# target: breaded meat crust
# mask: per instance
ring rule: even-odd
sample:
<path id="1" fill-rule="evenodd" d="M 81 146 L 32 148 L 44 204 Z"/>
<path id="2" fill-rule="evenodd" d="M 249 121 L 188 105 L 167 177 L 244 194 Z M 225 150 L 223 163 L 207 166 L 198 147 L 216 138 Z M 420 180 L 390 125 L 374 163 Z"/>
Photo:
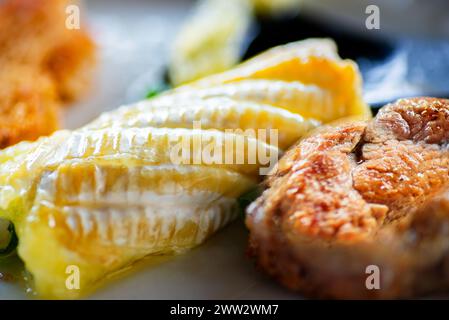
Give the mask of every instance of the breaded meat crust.
<path id="1" fill-rule="evenodd" d="M 382 108 L 377 116 L 370 122 L 356 122 L 323 128 L 301 141 L 287 152 L 266 181 L 267 190 L 248 207 L 246 222 L 250 231 L 249 252 L 259 267 L 287 287 L 313 297 L 338 298 L 386 298 L 409 297 L 449 289 L 449 100 L 426 98 L 402 99 Z M 373 269 L 380 277 L 379 287 L 370 277 Z"/>
<path id="2" fill-rule="evenodd" d="M 7 0 L 0 3 L 0 149 L 23 140 L 32 140 L 40 136 L 53 132 L 58 126 L 58 108 L 63 102 L 73 100 L 85 91 L 88 85 L 94 57 L 94 44 L 86 33 L 81 30 L 70 30 L 66 28 L 66 6 L 74 2 L 63 0 Z"/>

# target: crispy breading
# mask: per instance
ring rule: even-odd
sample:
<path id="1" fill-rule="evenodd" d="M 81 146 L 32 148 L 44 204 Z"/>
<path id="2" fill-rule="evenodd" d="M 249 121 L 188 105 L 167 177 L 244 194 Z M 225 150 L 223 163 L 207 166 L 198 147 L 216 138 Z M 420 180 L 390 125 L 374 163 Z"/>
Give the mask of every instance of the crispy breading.
<path id="1" fill-rule="evenodd" d="M 94 59 L 95 46 L 84 30 L 71 30 L 66 27 L 66 6 L 74 2 L 65 0 L 8 0 L 0 4 L 0 149 L 23 140 L 32 140 L 42 135 L 49 134 L 59 127 L 58 110 L 63 102 L 70 101 L 80 96 L 88 87 L 90 72 Z"/>

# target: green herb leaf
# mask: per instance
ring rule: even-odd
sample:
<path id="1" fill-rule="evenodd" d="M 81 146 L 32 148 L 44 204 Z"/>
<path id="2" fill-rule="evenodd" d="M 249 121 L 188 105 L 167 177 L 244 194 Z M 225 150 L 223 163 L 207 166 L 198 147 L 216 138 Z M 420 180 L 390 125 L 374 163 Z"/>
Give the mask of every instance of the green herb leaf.
<path id="1" fill-rule="evenodd" d="M 169 89 L 170 89 L 169 85 L 162 83 L 163 84 L 159 84 L 152 87 L 148 90 L 146 95 L 146 99 L 149 99 L 154 97 Z"/>

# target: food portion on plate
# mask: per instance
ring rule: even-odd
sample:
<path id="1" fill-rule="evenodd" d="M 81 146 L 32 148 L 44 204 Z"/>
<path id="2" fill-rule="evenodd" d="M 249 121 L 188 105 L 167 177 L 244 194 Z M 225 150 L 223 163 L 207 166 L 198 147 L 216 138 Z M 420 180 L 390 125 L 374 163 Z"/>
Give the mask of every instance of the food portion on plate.
<path id="1" fill-rule="evenodd" d="M 259 267 L 287 287 L 313 297 L 350 298 L 386 298 L 411 297 L 448 288 L 449 226 L 449 151 L 447 147 L 449 127 L 449 100 L 430 98 L 413 98 L 399 100 L 382 108 L 373 120 L 344 123 L 322 127 L 290 149 L 278 163 L 266 181 L 266 190 L 247 210 L 246 223 L 250 231 L 249 251 Z M 379 291 L 366 286 L 367 270 L 376 270 L 380 273 Z"/>
<path id="2" fill-rule="evenodd" d="M 249 1 L 243 0 L 203 0 L 198 3 L 191 16 L 185 23 L 174 41 L 169 67 L 170 82 L 174 85 L 178 85 L 196 80 L 202 77 L 229 69 L 240 61 L 242 49 L 246 39 L 250 34 L 253 21 L 252 8 Z"/>
<path id="3" fill-rule="evenodd" d="M 0 3 L 0 149 L 23 140 L 33 140 L 42 135 L 50 134 L 59 127 L 58 109 L 64 103 L 76 99 L 86 91 L 89 81 L 94 60 L 94 44 L 85 31 L 76 29 L 72 30 L 66 27 L 66 6 L 75 1 L 57 0 L 5 0 Z"/>
<path id="4" fill-rule="evenodd" d="M 310 39 L 274 48 L 230 70 L 175 89 L 150 99 L 105 114 L 84 127 L 73 131 L 61 131 L 33 142 L 23 142 L 0 152 L 0 217 L 14 224 L 2 229 L 18 233 L 18 255 L 24 262 L 39 295 L 48 298 L 73 298 L 86 293 L 108 275 L 146 256 L 179 253 L 199 244 L 238 215 L 237 197 L 255 187 L 260 180 L 260 170 L 263 165 L 260 156 L 250 160 L 255 150 L 269 156 L 280 154 L 309 130 L 323 123 L 347 116 L 370 117 L 370 110 L 361 97 L 361 79 L 355 62 L 338 58 L 335 46 L 331 40 Z M 66 288 L 68 266 L 77 266 L 82 274 L 79 292 Z M 276 130 L 279 141 L 263 138 L 262 130 Z M 229 154 L 234 155 L 230 162 L 223 159 Z"/>
<path id="5" fill-rule="evenodd" d="M 287 12 L 296 12 L 300 6 L 301 0 L 279 0 L 275 1 L 263 0 L 201 0 L 185 23 L 176 37 L 172 50 L 169 66 L 169 75 L 171 83 L 175 86 L 193 81 L 209 75 L 227 70 L 238 64 L 241 60 L 246 48 L 257 29 L 254 16 L 258 14 L 267 15 L 277 15 Z"/>

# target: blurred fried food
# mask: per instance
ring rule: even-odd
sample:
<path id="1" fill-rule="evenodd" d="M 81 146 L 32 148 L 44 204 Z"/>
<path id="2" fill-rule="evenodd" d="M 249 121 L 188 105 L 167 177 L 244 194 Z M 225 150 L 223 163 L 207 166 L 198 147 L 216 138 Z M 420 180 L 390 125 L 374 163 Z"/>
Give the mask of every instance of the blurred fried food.
<path id="1" fill-rule="evenodd" d="M 66 14 L 66 7 L 75 2 L 64 0 L 8 0 L 1 3 L 0 8 L 0 149 L 23 140 L 32 140 L 40 136 L 53 132 L 58 126 L 58 108 L 64 102 L 69 102 L 80 96 L 88 87 L 91 67 L 94 61 L 94 44 L 84 30 L 70 30 L 65 26 Z"/>

